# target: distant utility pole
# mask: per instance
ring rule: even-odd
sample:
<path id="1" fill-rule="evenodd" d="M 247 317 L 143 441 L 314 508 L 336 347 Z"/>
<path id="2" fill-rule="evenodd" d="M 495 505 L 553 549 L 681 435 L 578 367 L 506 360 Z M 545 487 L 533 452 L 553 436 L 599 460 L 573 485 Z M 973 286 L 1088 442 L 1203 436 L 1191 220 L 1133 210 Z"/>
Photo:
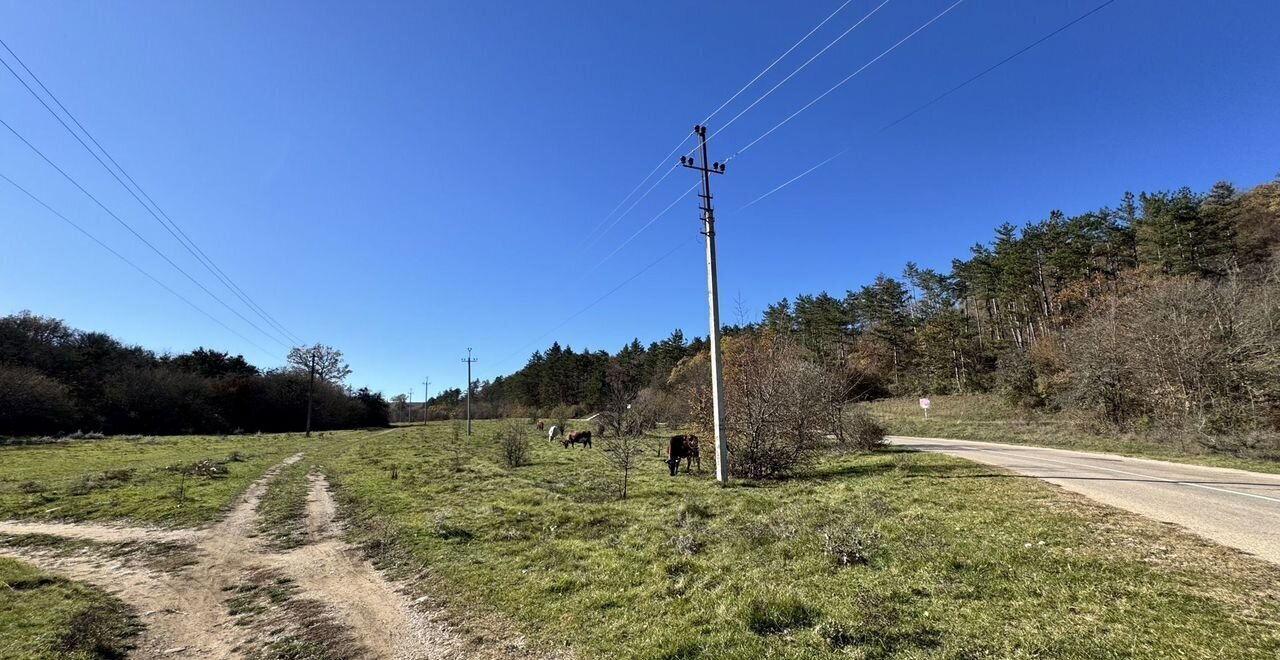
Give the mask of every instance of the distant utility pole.
<path id="1" fill-rule="evenodd" d="M 710 332 L 709 336 L 712 376 L 713 423 L 716 465 L 716 480 L 727 485 L 729 478 L 727 442 L 723 434 L 722 370 L 720 349 L 721 327 L 719 315 L 714 219 L 710 181 L 710 174 L 724 174 L 725 164 L 717 161 L 708 165 L 707 126 L 698 125 L 693 129 L 700 139 L 701 163 L 692 157 L 681 156 L 681 165 L 702 172 L 702 205 L 704 228 L 702 233 L 706 238 L 707 272 L 710 318 Z"/>
<path id="2" fill-rule="evenodd" d="M 429 421 L 428 412 L 429 390 L 429 378 L 424 377 L 424 394 L 423 417 L 424 426 Z"/>
<path id="3" fill-rule="evenodd" d="M 472 348 L 467 348 L 468 353 L 468 357 L 461 361 L 467 363 L 467 404 L 466 408 L 467 420 L 467 435 L 472 436 L 471 410 L 472 392 L 472 384 L 471 365 L 479 360 L 471 358 Z"/>
<path id="4" fill-rule="evenodd" d="M 408 423 L 412 424 L 412 408 L 413 390 L 414 389 L 410 388 L 409 392 L 407 412 L 407 418 Z"/>

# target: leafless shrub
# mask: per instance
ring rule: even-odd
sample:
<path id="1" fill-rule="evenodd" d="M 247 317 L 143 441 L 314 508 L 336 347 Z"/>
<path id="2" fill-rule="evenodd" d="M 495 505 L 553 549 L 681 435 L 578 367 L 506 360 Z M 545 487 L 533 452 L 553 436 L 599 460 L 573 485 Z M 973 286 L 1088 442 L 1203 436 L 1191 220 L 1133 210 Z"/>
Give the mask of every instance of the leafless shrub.
<path id="1" fill-rule="evenodd" d="M 886 445 L 885 428 L 865 410 L 861 408 L 851 408 L 843 411 L 840 416 L 838 430 L 836 434 L 838 442 L 841 448 L 857 451 L 870 451 Z"/>
<path id="2" fill-rule="evenodd" d="M 520 423 L 513 420 L 502 425 L 495 435 L 500 446 L 504 462 L 510 468 L 516 468 L 530 463 L 531 447 L 526 428 Z"/>
<path id="3" fill-rule="evenodd" d="M 1091 411 L 1112 424 L 1141 431 L 1160 426 L 1217 451 L 1242 451 L 1267 442 L 1267 426 L 1276 429 L 1280 400 L 1280 283 L 1229 278 L 1218 282 L 1192 278 L 1134 279 L 1127 289 L 1097 304 L 1093 315 L 1069 334 L 1064 361 L 1069 372 L 1068 402 Z"/>
<path id="4" fill-rule="evenodd" d="M 818 363 L 811 353 L 786 336 L 765 330 L 725 339 L 723 355 L 724 425 L 729 444 L 731 467 L 734 473 L 750 478 L 783 478 L 810 466 L 823 450 L 825 434 L 841 432 L 840 413 L 845 397 L 843 378 L 835 370 Z M 690 378 L 692 409 L 702 428 L 710 429 L 712 414 L 708 379 Z M 685 368 L 701 368 L 696 362 L 690 362 Z"/>
<path id="5" fill-rule="evenodd" d="M 619 474 L 620 481 L 619 494 L 622 500 L 628 498 L 629 475 L 639 462 L 646 449 L 646 445 L 641 436 L 628 434 L 608 437 L 602 441 L 604 458 Z"/>

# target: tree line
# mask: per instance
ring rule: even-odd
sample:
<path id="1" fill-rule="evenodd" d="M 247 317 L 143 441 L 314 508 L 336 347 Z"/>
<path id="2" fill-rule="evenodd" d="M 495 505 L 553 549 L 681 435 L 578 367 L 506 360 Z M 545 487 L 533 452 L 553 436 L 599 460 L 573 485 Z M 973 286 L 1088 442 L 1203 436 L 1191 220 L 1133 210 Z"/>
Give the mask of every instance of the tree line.
<path id="1" fill-rule="evenodd" d="M 976 244 L 945 273 L 908 262 L 900 276 L 881 275 L 872 282 L 835 296 L 827 292 L 803 294 L 767 305 L 759 322 L 726 328 L 727 335 L 765 331 L 795 340 L 820 362 L 841 369 L 851 398 L 999 392 L 1020 405 L 1076 410 L 1119 428 L 1191 432 L 1210 445 L 1227 433 L 1244 440 L 1280 429 L 1280 180 L 1242 191 L 1223 181 L 1204 193 L 1187 189 L 1124 195 L 1119 204 L 1069 217 L 1058 211 L 1024 225 L 1000 224 L 990 242 Z M 607 398 L 606 373 L 619 370 L 630 384 L 664 391 L 675 366 L 706 350 L 705 339 L 686 340 L 678 329 L 668 338 L 645 347 L 637 340 L 614 353 L 553 347 L 533 354 L 525 367 L 511 375 L 477 383 L 476 402 L 488 413 L 543 411 L 560 405 L 596 411 Z"/>
<path id="2" fill-rule="evenodd" d="M 339 352 L 320 346 L 295 351 L 300 356 L 283 369 L 262 370 L 248 363 L 244 357 L 201 347 L 188 353 L 168 355 L 125 344 L 104 333 L 75 330 L 60 320 L 24 312 L 0 318 L 0 436 L 60 435 L 80 431 L 114 434 L 168 434 L 302 431 L 307 427 L 308 395 L 312 391 L 311 428 L 328 429 L 380 426 L 388 424 L 388 405 L 380 393 L 345 387 L 342 382 L 348 372 Z M 310 362 L 315 355 L 326 358 L 314 385 L 304 361 Z"/>

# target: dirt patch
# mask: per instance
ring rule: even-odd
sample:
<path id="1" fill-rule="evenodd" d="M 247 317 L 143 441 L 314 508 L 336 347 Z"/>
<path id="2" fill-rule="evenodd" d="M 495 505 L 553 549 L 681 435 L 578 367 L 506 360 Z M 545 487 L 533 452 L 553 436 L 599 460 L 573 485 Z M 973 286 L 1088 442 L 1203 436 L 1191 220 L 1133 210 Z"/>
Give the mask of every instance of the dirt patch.
<path id="1" fill-rule="evenodd" d="M 336 611 L 337 616 L 368 649 L 372 657 L 407 660 L 463 657 L 463 641 L 452 631 L 429 616 L 430 612 L 415 608 L 409 599 L 395 589 L 356 549 L 341 540 L 335 521 L 336 507 L 324 476 L 313 474 L 310 479 L 310 490 L 307 501 L 307 529 L 311 543 L 274 558 L 275 568 L 296 581 L 302 593 Z"/>
<path id="2" fill-rule="evenodd" d="M 35 534 L 87 540 L 103 543 L 148 542 L 161 542 L 190 543 L 196 541 L 200 534 L 198 530 L 172 530 L 143 527 L 129 527 L 117 525 L 78 523 L 51 523 L 8 521 L 0 521 L 0 534 L 19 536 Z"/>
<path id="3" fill-rule="evenodd" d="M 308 658 L 372 658 L 392 660 L 431 660 L 470 657 L 498 658 L 522 656 L 523 640 L 508 641 L 500 648 L 478 648 L 449 624 L 445 611 L 424 597 L 411 599 L 386 580 L 356 548 L 342 541 L 335 503 L 322 474 L 309 474 L 305 526 L 308 544 L 288 552 L 274 552 L 258 533 L 257 506 L 270 481 L 286 467 L 303 459 L 299 453 L 269 470 L 245 491 L 222 521 L 201 530 L 166 530 L 108 525 L 0 522 L 0 533 L 16 537 L 42 535 L 80 541 L 86 547 L 72 553 L 54 543 L 0 545 L 0 555 L 28 561 L 45 570 L 99 586 L 135 608 L 144 627 L 131 658 L 195 658 L 203 660 L 268 657 Z M 191 560 L 162 569 L 131 554 L 108 553 L 105 549 L 149 544 L 181 544 Z M 89 542 L 104 544 L 96 551 Z"/>
<path id="4" fill-rule="evenodd" d="M 252 632 L 235 625 L 224 604 L 223 588 L 233 584 L 259 559 L 254 554 L 258 544 L 254 537 L 254 509 L 267 483 L 286 465 L 300 461 L 303 454 L 297 454 L 270 470 L 248 488 L 224 520 L 202 531 L 184 531 L 195 544 L 193 564 L 174 571 L 162 572 L 129 565 L 123 558 L 104 558 L 96 556 L 63 556 L 34 549 L 0 548 L 2 554 L 30 562 L 50 572 L 97 585 L 135 608 L 144 627 L 137 641 L 134 658 L 193 658 L 216 660 L 242 657 L 235 650 L 251 642 Z M 94 525 L 37 525 L 44 533 L 113 543 L 168 539 L 161 530 Z M 4 526 L 0 531 L 17 532 L 19 527 Z"/>
<path id="5" fill-rule="evenodd" d="M 306 504 L 306 528 L 309 541 L 314 543 L 337 535 L 336 523 L 337 511 L 335 503 L 329 491 L 327 482 L 322 475 L 313 472 L 309 477 L 309 489 Z"/>

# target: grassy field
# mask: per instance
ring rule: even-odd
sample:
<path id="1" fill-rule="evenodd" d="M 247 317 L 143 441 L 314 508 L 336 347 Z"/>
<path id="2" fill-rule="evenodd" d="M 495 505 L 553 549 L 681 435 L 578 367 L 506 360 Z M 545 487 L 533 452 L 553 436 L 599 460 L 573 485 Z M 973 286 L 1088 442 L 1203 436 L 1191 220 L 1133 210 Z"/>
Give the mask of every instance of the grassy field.
<path id="1" fill-rule="evenodd" d="M 190 526 L 210 522 L 253 481 L 274 464 L 316 442 L 296 434 L 256 436 L 192 436 L 64 442 L 55 444 L 0 447 L 0 519 L 83 520 L 127 519 L 132 522 L 170 526 Z"/>
<path id="2" fill-rule="evenodd" d="M 122 604 L 101 591 L 40 572 L 24 564 L 0 557 L 0 660 L 95 660 L 101 658 L 122 657 L 127 647 L 127 640 L 135 629 L 132 617 Z"/>
<path id="3" fill-rule="evenodd" d="M 516 623 L 537 645 L 572 648 L 582 658 L 1107 658 L 1275 658 L 1280 652 L 1280 569 L 1144 519 L 1098 505 L 1036 481 L 981 478 L 990 469 L 943 456 L 892 452 L 830 458 L 807 477 L 787 482 L 717 486 L 708 474 L 670 478 L 654 449 L 632 478 L 630 501 L 615 500 L 613 474 L 596 450 L 565 449 L 534 438 L 533 464 L 509 470 L 489 437 L 495 425 L 482 422 L 460 457 L 446 444 L 450 434 L 445 424 L 407 429 L 343 446 L 322 458 L 358 540 L 385 565 L 415 576 L 427 567 L 427 588 L 472 618 L 495 612 Z"/>
<path id="4" fill-rule="evenodd" d="M 1280 461 L 1261 458 L 1214 454 L 1192 442 L 1178 441 L 1162 442 L 1130 434 L 1100 433 L 1066 414 L 1054 414 L 1025 410 L 1009 405 L 995 395 L 932 396 L 929 417 L 925 420 L 917 398 L 888 399 L 864 404 L 869 411 L 885 425 L 890 434 L 897 435 L 1025 444 L 1088 451 L 1108 452 L 1131 456 L 1274 473 L 1280 473 Z"/>

